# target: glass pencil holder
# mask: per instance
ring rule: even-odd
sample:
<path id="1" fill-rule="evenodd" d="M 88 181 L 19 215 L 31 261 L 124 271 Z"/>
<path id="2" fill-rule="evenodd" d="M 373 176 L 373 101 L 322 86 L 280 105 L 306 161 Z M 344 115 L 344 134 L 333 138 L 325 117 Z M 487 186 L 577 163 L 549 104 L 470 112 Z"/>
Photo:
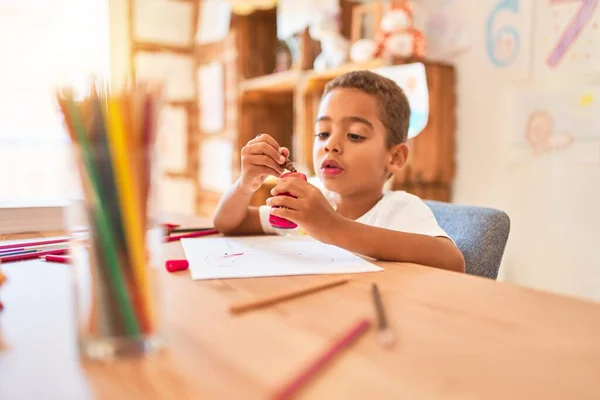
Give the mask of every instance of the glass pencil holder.
<path id="1" fill-rule="evenodd" d="M 147 88 L 136 87 L 119 94 L 100 94 L 93 91 L 89 97 L 76 101 L 68 93 L 58 97 L 73 144 L 72 148 L 83 195 L 69 206 L 67 216 L 70 239 L 70 250 L 75 298 L 75 318 L 80 357 L 88 359 L 103 360 L 151 353 L 163 347 L 164 342 L 160 333 L 159 314 L 158 262 L 163 230 L 153 219 L 150 208 L 157 162 L 154 150 L 154 134 L 159 108 L 158 95 Z"/>

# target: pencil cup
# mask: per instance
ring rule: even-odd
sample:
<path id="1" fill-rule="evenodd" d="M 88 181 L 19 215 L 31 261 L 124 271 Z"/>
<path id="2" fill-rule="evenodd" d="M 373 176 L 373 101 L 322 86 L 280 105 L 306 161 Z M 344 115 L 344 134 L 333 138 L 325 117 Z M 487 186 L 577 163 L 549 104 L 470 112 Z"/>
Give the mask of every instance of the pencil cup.
<path id="1" fill-rule="evenodd" d="M 77 334 L 80 354 L 83 358 L 104 359 L 149 353 L 161 348 L 163 343 L 159 334 L 157 312 L 159 299 L 156 278 L 162 227 L 152 222 L 149 207 L 157 162 L 153 150 L 159 102 L 159 92 L 145 87 L 138 86 L 117 94 L 108 94 L 94 88 L 86 99 L 75 101 L 69 92 L 63 92 L 58 98 L 73 144 L 74 154 L 83 190 L 83 198 L 69 206 L 70 247 L 75 293 Z"/>
<path id="2" fill-rule="evenodd" d="M 275 228 L 282 229 L 293 229 L 297 227 L 297 224 L 284 218 L 270 214 L 269 219 L 270 224 Z M 296 177 L 302 179 L 306 181 L 307 180 L 306 175 L 296 172 L 290 172 L 290 173 L 283 174 L 281 178 L 288 177 Z M 293 197 L 290 193 L 283 193 L 278 195 L 284 196 Z"/>

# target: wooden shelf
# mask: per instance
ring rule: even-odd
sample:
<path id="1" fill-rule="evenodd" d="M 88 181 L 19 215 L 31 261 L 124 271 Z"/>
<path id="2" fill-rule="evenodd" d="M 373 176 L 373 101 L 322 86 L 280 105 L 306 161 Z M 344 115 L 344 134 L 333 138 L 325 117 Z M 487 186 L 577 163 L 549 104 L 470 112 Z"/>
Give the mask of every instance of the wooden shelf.
<path id="1" fill-rule="evenodd" d="M 149 43 L 147 42 L 137 41 L 133 43 L 133 50 L 143 52 L 169 52 L 173 53 L 182 54 L 188 56 L 194 51 L 194 46 L 185 46 L 169 44 Z"/>
<path id="2" fill-rule="evenodd" d="M 320 88 L 330 80 L 347 72 L 365 69 L 372 69 L 386 66 L 391 64 L 382 59 L 377 59 L 366 63 L 357 64 L 351 63 L 343 65 L 337 68 L 319 72 L 312 70 L 299 71 L 293 70 L 275 73 L 242 81 L 239 86 L 240 91 L 244 94 L 257 92 L 262 93 L 279 93 L 292 92 L 297 89 L 300 84 L 306 82 L 307 84 L 306 88 L 310 90 L 312 88 Z"/>
<path id="3" fill-rule="evenodd" d="M 292 92 L 298 85 L 303 75 L 302 71 L 289 70 L 291 71 L 280 72 L 255 78 L 245 80 L 240 83 L 239 88 L 242 93 L 258 92 L 267 93 L 275 93 Z"/>
<path id="4" fill-rule="evenodd" d="M 335 78 L 336 77 L 352 71 L 363 70 L 367 70 L 391 65 L 390 63 L 382 59 L 376 59 L 368 62 L 356 64 L 357 63 L 350 63 L 340 66 L 340 67 L 318 72 L 313 70 L 307 71 L 307 79 L 309 87 L 319 83 L 323 84 Z"/>

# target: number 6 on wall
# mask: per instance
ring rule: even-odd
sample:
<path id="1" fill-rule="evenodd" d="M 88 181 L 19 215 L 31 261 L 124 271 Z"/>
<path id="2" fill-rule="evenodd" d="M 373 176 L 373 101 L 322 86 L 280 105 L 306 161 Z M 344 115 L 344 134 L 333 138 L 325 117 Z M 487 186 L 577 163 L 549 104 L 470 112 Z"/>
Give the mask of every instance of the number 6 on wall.
<path id="1" fill-rule="evenodd" d="M 493 30 L 494 22 L 498 14 L 504 11 L 508 11 L 516 14 L 519 10 L 519 0 L 501 0 L 495 6 L 490 14 L 487 22 L 486 37 L 487 50 L 489 58 L 496 66 L 504 67 L 514 62 L 519 52 L 519 34 L 514 26 L 502 26 L 499 30 L 494 33 Z"/>

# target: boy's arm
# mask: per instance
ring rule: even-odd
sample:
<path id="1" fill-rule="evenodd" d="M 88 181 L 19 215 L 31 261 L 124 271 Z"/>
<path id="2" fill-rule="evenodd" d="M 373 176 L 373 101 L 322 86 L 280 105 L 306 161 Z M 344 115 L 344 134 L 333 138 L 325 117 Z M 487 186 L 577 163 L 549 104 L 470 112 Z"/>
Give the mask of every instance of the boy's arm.
<path id="1" fill-rule="evenodd" d="M 384 261 L 409 262 L 459 272 L 465 272 L 465 262 L 462 254 L 452 241 L 446 238 L 401 232 L 367 225 L 352 220 L 341 218 L 338 223 L 332 226 L 324 241 L 328 243 L 348 250 L 357 253 Z"/>
<path id="2" fill-rule="evenodd" d="M 253 193 L 243 190 L 240 183 L 238 179 L 226 193 L 219 204 L 213 220 L 215 229 L 221 233 L 228 234 L 259 234 L 263 232 L 260 222 L 258 208 L 249 206 Z"/>
<path id="3" fill-rule="evenodd" d="M 258 208 L 249 206 L 252 197 L 255 192 L 269 175 L 280 177 L 284 170 L 283 165 L 289 155 L 289 150 L 279 145 L 269 134 L 261 134 L 249 141 L 241 150 L 241 176 L 224 195 L 219 204 L 213 220 L 214 226 L 219 232 L 227 234 L 252 234 L 263 233 L 260 221 Z"/>

